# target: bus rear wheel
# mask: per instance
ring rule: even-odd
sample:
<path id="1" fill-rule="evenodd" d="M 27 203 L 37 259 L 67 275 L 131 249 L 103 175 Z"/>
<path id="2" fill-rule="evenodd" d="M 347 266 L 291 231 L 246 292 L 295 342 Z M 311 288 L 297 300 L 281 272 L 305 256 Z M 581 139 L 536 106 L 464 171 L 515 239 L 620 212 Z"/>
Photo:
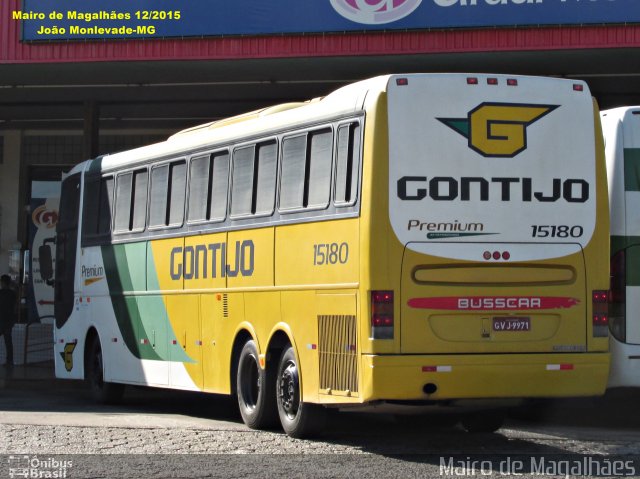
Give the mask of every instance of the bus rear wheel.
<path id="1" fill-rule="evenodd" d="M 104 377 L 104 364 L 99 337 L 95 336 L 91 343 L 86 365 L 85 366 L 86 378 L 92 398 L 97 402 L 107 404 L 118 402 L 122 398 L 124 391 L 124 385 L 115 383 L 105 382 Z"/>
<path id="2" fill-rule="evenodd" d="M 237 398 L 242 419 L 247 426 L 253 429 L 263 429 L 272 427 L 277 424 L 277 417 L 275 401 L 275 381 L 273 377 L 273 373 L 260 367 L 258 350 L 253 339 L 245 343 L 241 351 L 238 362 L 236 382 Z"/>
<path id="3" fill-rule="evenodd" d="M 307 438 L 318 434 L 323 428 L 326 421 L 326 410 L 320 405 L 301 402 L 300 375 L 294 350 L 290 345 L 282 355 L 279 363 L 276 384 L 276 399 L 280 421 L 285 432 L 290 436 L 296 438 Z"/>

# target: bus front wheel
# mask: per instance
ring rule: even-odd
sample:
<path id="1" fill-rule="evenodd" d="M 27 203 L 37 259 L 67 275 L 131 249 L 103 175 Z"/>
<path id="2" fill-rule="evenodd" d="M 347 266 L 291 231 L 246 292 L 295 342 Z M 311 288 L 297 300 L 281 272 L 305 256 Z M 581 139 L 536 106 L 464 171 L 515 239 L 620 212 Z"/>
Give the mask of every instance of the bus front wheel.
<path id="1" fill-rule="evenodd" d="M 321 431 L 325 423 L 326 417 L 326 411 L 322 406 L 302 402 L 300 387 L 300 374 L 294 350 L 290 345 L 283 353 L 279 362 L 276 385 L 276 397 L 280 421 L 285 432 L 290 436 L 296 438 L 303 438 L 315 435 Z"/>
<path id="2" fill-rule="evenodd" d="M 96 402 L 107 404 L 117 402 L 121 399 L 124 392 L 124 385 L 115 383 L 105 382 L 104 377 L 104 364 L 99 337 L 95 336 L 92 341 L 85 367 L 86 375 L 86 380 L 89 386 L 91 395 Z"/>
<path id="3" fill-rule="evenodd" d="M 253 340 L 248 340 L 241 351 L 238 362 L 236 385 L 237 395 L 240 412 L 244 423 L 252 429 L 263 429 L 275 426 L 277 422 L 273 373 L 260 367 L 258 350 Z"/>

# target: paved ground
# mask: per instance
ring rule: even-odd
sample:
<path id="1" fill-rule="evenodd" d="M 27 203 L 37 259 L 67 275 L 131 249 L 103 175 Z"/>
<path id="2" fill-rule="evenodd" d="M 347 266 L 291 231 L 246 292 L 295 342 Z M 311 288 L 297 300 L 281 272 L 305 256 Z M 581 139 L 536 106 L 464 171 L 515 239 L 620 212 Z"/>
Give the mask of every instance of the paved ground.
<path id="1" fill-rule="evenodd" d="M 505 428 L 494 434 L 468 434 L 458 427 L 439 429 L 418 424 L 400 426 L 388 415 L 341 413 L 332 415 L 326 432 L 319 439 L 303 441 L 291 439 L 279 431 L 251 431 L 238 418 L 235 404 L 225 397 L 130 387 L 122 404 L 108 407 L 93 404 L 84 390 L 74 382 L 55 381 L 43 370 L 38 373 L 15 371 L 0 390 L 0 455 L 0 477 L 25 477 L 14 474 L 29 469 L 51 473 L 64 470 L 68 477 L 269 477 L 273 475 L 291 477 L 433 477 L 456 476 L 479 477 L 504 475 L 508 472 L 522 474 L 518 477 L 560 477 L 611 472 L 604 466 L 619 466 L 618 475 L 640 477 L 640 415 L 636 414 L 637 393 L 619 392 L 603 400 L 586 400 L 554 405 L 541 423 L 510 419 Z"/>

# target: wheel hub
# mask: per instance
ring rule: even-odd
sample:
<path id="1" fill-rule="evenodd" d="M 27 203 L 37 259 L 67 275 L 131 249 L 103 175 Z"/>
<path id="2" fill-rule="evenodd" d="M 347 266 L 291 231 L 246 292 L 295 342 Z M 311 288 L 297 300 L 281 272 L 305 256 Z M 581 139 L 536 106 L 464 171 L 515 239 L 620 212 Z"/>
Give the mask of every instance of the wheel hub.
<path id="1" fill-rule="evenodd" d="M 284 369 L 281 375 L 279 395 L 282 407 L 289 416 L 295 416 L 297 412 L 299 404 L 299 390 L 298 373 L 295 364 L 289 363 Z"/>

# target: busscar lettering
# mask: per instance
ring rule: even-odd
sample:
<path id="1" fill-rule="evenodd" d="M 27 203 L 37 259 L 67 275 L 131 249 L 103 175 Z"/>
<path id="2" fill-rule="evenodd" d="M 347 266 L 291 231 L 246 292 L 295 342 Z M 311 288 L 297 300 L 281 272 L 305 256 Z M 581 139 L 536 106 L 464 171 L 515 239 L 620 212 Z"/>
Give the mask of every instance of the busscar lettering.
<path id="1" fill-rule="evenodd" d="M 171 250 L 170 257 L 170 275 L 173 280 L 193 280 L 223 277 L 252 276 L 254 271 L 255 257 L 255 247 L 252 240 L 243 240 L 231 245 L 224 243 L 213 243 L 182 247 L 176 247 Z M 235 253 L 233 264 L 227 264 L 227 251 L 232 248 Z"/>
<path id="2" fill-rule="evenodd" d="M 484 309 L 541 309 L 541 298 L 537 297 L 487 297 L 485 298 L 458 298 L 458 309 L 464 310 L 469 309 L 473 310 Z"/>
<path id="3" fill-rule="evenodd" d="M 505 202 L 512 201 L 530 202 L 534 200 L 540 202 L 555 202 L 561 199 L 569 203 L 586 203 L 590 196 L 590 185 L 586 180 L 572 178 L 566 179 L 554 178 L 542 188 L 534 188 L 532 178 L 497 177 L 488 178 L 474 177 L 462 177 L 458 179 L 451 177 L 444 177 L 440 176 L 429 179 L 425 176 L 404 176 L 397 180 L 397 195 L 400 200 L 417 201 L 427 198 L 436 201 L 452 201 L 456 200 L 465 201 L 489 201 L 490 198 Z"/>

